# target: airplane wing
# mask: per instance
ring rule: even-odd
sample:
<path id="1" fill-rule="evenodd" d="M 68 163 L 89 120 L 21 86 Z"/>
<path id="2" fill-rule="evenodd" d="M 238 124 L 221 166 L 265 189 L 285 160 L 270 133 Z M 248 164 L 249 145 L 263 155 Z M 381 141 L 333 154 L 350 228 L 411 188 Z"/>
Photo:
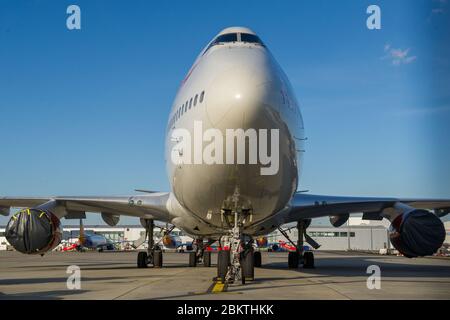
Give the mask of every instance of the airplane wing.
<path id="1" fill-rule="evenodd" d="M 0 197 L 0 214 L 8 216 L 11 207 L 38 207 L 42 205 L 44 209 L 47 208 L 60 218 L 83 214 L 86 212 L 94 212 L 101 213 L 104 218 L 113 217 L 117 217 L 121 215 L 133 216 L 148 219 L 152 219 L 169 222 L 170 220 L 167 204 L 169 197 L 169 193 L 150 193 L 152 194 L 140 195 L 101 197 L 90 196 L 86 197 L 66 197 L 62 196 L 48 197 Z"/>
<path id="2" fill-rule="evenodd" d="M 345 215 L 355 213 L 363 213 L 363 219 L 378 220 L 382 219 L 381 213 L 385 209 L 393 207 L 397 203 L 404 203 L 411 207 L 418 209 L 425 209 L 434 210 L 435 214 L 440 217 L 450 213 L 450 199 L 408 199 L 394 198 L 360 197 L 331 196 L 323 195 L 316 195 L 300 193 L 296 193 L 291 203 L 291 211 L 288 213 L 286 222 L 293 222 L 302 219 L 316 218 L 326 216 L 334 216 Z"/>

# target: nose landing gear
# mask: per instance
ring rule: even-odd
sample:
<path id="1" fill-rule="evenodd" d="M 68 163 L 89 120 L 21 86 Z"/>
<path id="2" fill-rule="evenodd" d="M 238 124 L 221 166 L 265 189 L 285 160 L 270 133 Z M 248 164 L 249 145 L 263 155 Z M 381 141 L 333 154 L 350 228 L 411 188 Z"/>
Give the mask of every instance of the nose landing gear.
<path id="1" fill-rule="evenodd" d="M 221 249 L 230 248 L 229 250 L 222 250 L 218 253 L 217 276 L 218 279 L 225 283 L 233 283 L 240 280 L 242 284 L 245 284 L 246 280 L 250 281 L 254 280 L 254 269 L 255 265 L 254 261 L 253 239 L 247 236 L 242 233 L 243 225 L 242 217 L 236 210 L 234 213 L 234 225 L 229 234 L 220 238 Z"/>

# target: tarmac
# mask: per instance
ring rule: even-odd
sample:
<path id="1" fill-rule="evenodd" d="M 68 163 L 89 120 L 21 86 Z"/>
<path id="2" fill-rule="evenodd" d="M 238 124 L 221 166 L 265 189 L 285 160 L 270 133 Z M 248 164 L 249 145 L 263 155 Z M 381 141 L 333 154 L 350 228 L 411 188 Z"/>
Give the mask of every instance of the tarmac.
<path id="1" fill-rule="evenodd" d="M 184 253 L 164 253 L 164 268 L 153 268 L 137 269 L 136 264 L 137 252 L 52 252 L 43 256 L 25 255 L 16 252 L 0 251 L 0 299 L 189 299 L 219 299 L 223 300 L 262 299 L 298 299 L 302 300 L 321 299 L 385 299 L 389 300 L 422 299 L 450 299 L 450 258 L 422 258 L 410 259 L 402 257 L 343 252 L 315 252 L 315 269 L 287 269 L 287 253 L 265 252 L 262 255 L 263 266 L 255 269 L 255 280 L 243 285 L 239 284 L 219 285 L 212 280 L 216 275 L 216 253 L 212 256 L 213 267 L 188 267 L 188 255 Z M 80 271 L 80 289 L 68 289 L 67 282 L 72 273 L 67 273 L 67 268 L 72 265 L 78 266 Z M 380 271 L 380 288 L 369 289 L 367 283 L 374 284 L 366 270 L 371 265 L 378 266 Z"/>

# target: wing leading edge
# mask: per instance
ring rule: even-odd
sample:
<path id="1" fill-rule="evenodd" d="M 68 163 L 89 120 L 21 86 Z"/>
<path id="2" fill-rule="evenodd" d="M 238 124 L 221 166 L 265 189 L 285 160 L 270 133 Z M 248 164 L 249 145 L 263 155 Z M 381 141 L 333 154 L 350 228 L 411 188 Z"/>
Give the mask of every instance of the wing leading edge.
<path id="1" fill-rule="evenodd" d="M 317 195 L 300 193 L 296 193 L 291 203 L 291 209 L 288 215 L 286 222 L 293 222 L 302 219 L 307 219 L 328 216 L 336 216 L 357 213 L 363 213 L 367 218 L 378 219 L 382 218 L 381 214 L 386 209 L 392 208 L 398 203 L 402 203 L 416 209 L 424 209 L 433 210 L 438 216 L 442 216 L 450 212 L 450 199 L 412 199 L 372 197 L 351 197 L 339 196 Z"/>
<path id="2" fill-rule="evenodd" d="M 9 215 L 10 207 L 36 207 L 51 208 L 51 211 L 60 218 L 70 215 L 79 213 L 92 212 L 101 213 L 107 215 L 122 215 L 133 216 L 142 218 L 159 220 L 165 222 L 170 222 L 170 216 L 167 208 L 167 204 L 170 193 L 151 193 L 153 194 L 122 196 L 98 197 L 93 196 L 83 197 L 67 197 L 63 196 L 47 197 L 0 197 L 0 213 L 3 215 Z"/>

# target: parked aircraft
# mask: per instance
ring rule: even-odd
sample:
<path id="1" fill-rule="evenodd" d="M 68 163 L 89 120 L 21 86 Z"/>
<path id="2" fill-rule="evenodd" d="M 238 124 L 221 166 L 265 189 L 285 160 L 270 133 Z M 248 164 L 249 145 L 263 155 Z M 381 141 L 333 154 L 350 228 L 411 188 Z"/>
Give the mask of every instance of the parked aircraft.
<path id="1" fill-rule="evenodd" d="M 311 219 L 327 216 L 336 228 L 346 222 L 350 214 L 363 212 L 363 219 L 388 219 L 391 223 L 390 235 L 393 246 L 408 257 L 431 255 L 442 245 L 446 231 L 439 217 L 450 212 L 450 199 L 411 199 L 380 197 L 355 197 L 316 195 L 297 191 L 305 146 L 304 125 L 298 102 L 287 77 L 259 36 L 249 28 L 231 27 L 223 30 L 205 46 L 182 82 L 170 110 L 165 138 L 166 148 L 165 155 L 170 190 L 166 192 L 154 192 L 124 196 L 89 196 L 7 197 L 0 198 L 0 212 L 7 215 L 12 207 L 27 207 L 12 217 L 6 229 L 6 238 L 19 251 L 31 254 L 42 254 L 60 243 L 60 219 L 77 217 L 88 211 L 100 213 L 107 224 L 116 225 L 121 215 L 139 217 L 149 236 L 147 252 L 138 252 L 137 267 L 162 266 L 162 251 L 154 244 L 153 231 L 155 220 L 171 223 L 196 239 L 195 249 L 190 256 L 190 265 L 195 266 L 199 262 L 210 263 L 204 247 L 216 240 L 222 246 L 230 249 L 218 251 L 217 277 L 227 282 L 254 279 L 254 267 L 261 264 L 253 247 L 254 238 L 266 235 L 286 223 L 297 222 L 296 251 L 289 252 L 288 266 L 295 269 L 300 264 L 309 269 L 314 266 L 313 251 L 303 252 L 303 240 Z"/>

